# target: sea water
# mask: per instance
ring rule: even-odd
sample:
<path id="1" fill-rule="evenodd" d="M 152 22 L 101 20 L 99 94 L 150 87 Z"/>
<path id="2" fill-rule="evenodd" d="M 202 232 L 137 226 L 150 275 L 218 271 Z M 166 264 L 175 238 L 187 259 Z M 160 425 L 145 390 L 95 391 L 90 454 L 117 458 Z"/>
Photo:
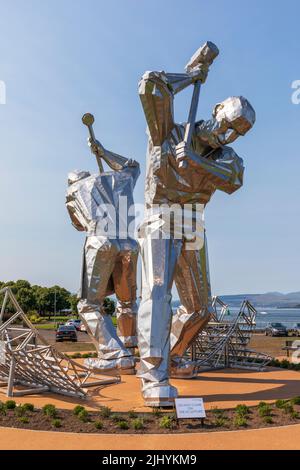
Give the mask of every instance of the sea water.
<path id="1" fill-rule="evenodd" d="M 280 322 L 288 328 L 292 328 L 295 323 L 300 323 L 300 308 L 271 308 L 259 307 L 255 307 L 257 311 L 256 324 L 257 328 L 262 329 L 266 327 L 270 323 Z M 225 315 L 225 319 L 230 320 L 231 318 L 234 319 L 237 315 L 240 309 L 236 307 L 229 307 L 229 315 Z M 180 303 L 177 301 L 173 301 L 173 309 L 176 309 Z"/>

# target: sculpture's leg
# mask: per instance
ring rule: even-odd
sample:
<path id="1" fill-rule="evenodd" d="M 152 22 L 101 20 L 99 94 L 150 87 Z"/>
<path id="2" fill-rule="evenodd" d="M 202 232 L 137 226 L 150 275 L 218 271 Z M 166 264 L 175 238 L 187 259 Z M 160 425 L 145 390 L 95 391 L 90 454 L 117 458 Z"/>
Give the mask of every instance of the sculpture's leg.
<path id="1" fill-rule="evenodd" d="M 207 242 L 205 236 L 203 248 L 195 251 L 183 249 L 176 268 L 175 281 L 179 296 L 182 305 L 177 310 L 172 320 L 171 341 L 172 376 L 180 378 L 190 378 L 194 376 L 194 364 L 180 360 L 195 338 L 208 322 L 212 311 L 212 303 L 208 261 Z"/>
<path id="2" fill-rule="evenodd" d="M 138 244 L 133 240 L 131 249 L 121 250 L 117 257 L 113 273 L 113 279 L 115 291 L 117 298 L 117 307 L 116 311 L 117 317 L 117 333 L 126 348 L 134 348 L 137 346 L 136 325 L 137 308 L 136 299 L 136 292 L 137 288 L 136 283 L 136 276 L 138 253 Z"/>
<path id="3" fill-rule="evenodd" d="M 78 306 L 78 311 L 80 316 L 96 346 L 98 353 L 98 359 L 88 359 L 85 364 L 90 367 L 104 370 L 117 369 L 132 369 L 135 365 L 129 352 L 118 337 L 110 315 L 106 314 L 103 308 L 103 302 L 106 295 L 107 286 L 115 264 L 119 249 L 118 246 L 111 241 L 95 237 L 88 237 L 85 244 L 83 278 L 82 283 L 82 296 Z"/>
<path id="4" fill-rule="evenodd" d="M 142 299 L 138 314 L 138 339 L 141 362 L 138 376 L 142 379 L 142 391 L 146 406 L 170 406 L 177 395 L 177 390 L 169 384 L 170 331 L 172 314 L 171 305 L 171 292 L 176 263 L 181 251 L 182 244 L 181 240 L 165 239 L 154 239 L 151 234 L 141 240 L 142 274 Z"/>

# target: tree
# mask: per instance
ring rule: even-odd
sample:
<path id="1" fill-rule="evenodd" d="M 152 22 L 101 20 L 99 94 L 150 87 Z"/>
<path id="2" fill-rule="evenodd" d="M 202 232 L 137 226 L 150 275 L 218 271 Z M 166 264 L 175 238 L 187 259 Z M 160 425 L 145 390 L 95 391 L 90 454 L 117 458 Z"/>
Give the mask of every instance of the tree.
<path id="1" fill-rule="evenodd" d="M 72 308 L 72 313 L 78 315 L 78 311 L 77 307 L 79 300 L 78 296 L 75 294 L 71 294 L 69 298 L 70 306 L 71 310 Z"/>
<path id="2" fill-rule="evenodd" d="M 29 311 L 37 308 L 36 298 L 32 289 L 26 287 L 22 287 L 18 289 L 16 294 L 16 298 L 24 312 L 26 313 Z"/>
<path id="3" fill-rule="evenodd" d="M 51 296 L 53 308 L 50 310 L 54 312 L 55 310 L 58 312 L 62 310 L 70 309 L 71 308 L 70 301 L 70 292 L 66 290 L 66 289 L 56 285 L 50 288 L 49 287 L 49 291 Z"/>
<path id="4" fill-rule="evenodd" d="M 115 311 L 115 303 L 111 298 L 107 297 L 106 299 L 105 297 L 103 304 L 104 310 L 106 314 L 113 315 Z"/>
<path id="5" fill-rule="evenodd" d="M 51 308 L 53 304 L 51 296 L 48 288 L 44 287 L 36 286 L 34 286 L 35 293 L 37 305 L 38 312 L 40 315 L 44 315 L 48 312 L 51 312 Z"/>

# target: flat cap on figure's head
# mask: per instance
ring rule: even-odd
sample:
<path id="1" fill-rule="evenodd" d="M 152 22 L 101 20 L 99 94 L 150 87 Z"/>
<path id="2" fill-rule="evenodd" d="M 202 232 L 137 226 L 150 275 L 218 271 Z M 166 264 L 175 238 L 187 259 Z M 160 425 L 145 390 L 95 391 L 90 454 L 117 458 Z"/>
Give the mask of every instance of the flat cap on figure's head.
<path id="1" fill-rule="evenodd" d="M 224 125 L 224 130 L 231 129 L 237 132 L 238 135 L 244 135 L 252 128 L 254 124 L 256 119 L 256 115 L 254 109 L 246 98 L 240 96 L 238 97 L 230 97 L 215 106 L 213 113 L 213 117 L 220 123 L 222 128 Z"/>
<path id="2" fill-rule="evenodd" d="M 90 172 L 83 170 L 74 170 L 68 174 L 68 184 L 69 186 L 81 180 L 90 176 Z"/>

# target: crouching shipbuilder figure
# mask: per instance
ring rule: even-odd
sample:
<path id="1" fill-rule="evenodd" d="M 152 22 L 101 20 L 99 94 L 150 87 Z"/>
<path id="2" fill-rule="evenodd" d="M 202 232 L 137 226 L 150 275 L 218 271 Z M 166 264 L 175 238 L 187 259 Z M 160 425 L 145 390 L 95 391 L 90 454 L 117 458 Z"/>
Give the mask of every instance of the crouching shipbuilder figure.
<path id="1" fill-rule="evenodd" d="M 87 233 L 83 255 L 82 278 L 78 311 L 83 322 L 97 349 L 98 359 L 88 359 L 85 364 L 90 367 L 105 371 L 116 370 L 122 373 L 134 373 L 135 362 L 133 352 L 137 344 L 136 329 L 136 270 L 138 254 L 138 244 L 127 230 L 134 217 L 131 213 L 133 205 L 133 191 L 140 172 L 138 163 L 106 150 L 94 137 L 92 131 L 89 146 L 98 159 L 101 174 L 91 174 L 86 171 L 73 171 L 68 176 L 68 187 L 66 205 L 73 225 L 76 229 Z M 117 332 L 113 325 L 111 316 L 106 313 L 104 305 L 105 296 L 115 293 L 117 298 Z M 111 171 L 104 171 L 100 159 L 104 161 L 110 167 Z"/>

